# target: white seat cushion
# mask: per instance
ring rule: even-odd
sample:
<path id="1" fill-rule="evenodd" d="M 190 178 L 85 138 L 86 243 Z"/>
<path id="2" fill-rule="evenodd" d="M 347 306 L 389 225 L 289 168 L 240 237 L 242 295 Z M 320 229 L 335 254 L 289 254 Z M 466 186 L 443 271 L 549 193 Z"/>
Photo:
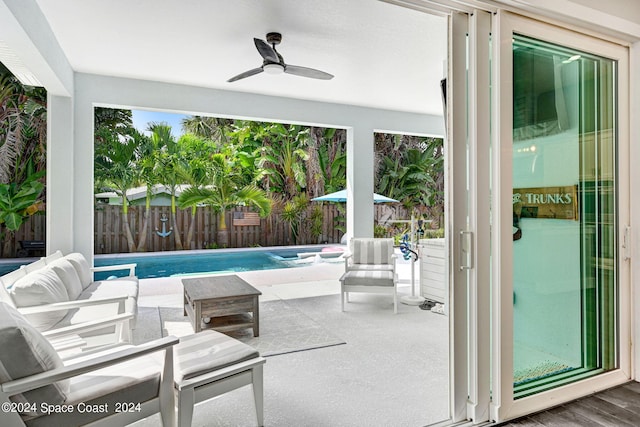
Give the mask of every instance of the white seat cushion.
<path id="1" fill-rule="evenodd" d="M 174 377 L 177 384 L 185 380 L 209 373 L 228 366 L 258 357 L 258 351 L 244 343 L 219 332 L 208 330 L 181 338 L 180 343 L 174 347 L 175 354 L 174 365 Z"/>
<path id="2" fill-rule="evenodd" d="M 76 300 L 82 292 L 83 288 L 80 278 L 78 275 L 76 270 L 69 260 L 62 258 L 60 258 L 48 264 L 49 268 L 53 269 L 56 274 L 61 278 L 67 290 L 69 300 Z"/>
<path id="3" fill-rule="evenodd" d="M 352 260 L 354 264 L 393 264 L 392 255 L 394 254 L 393 239 L 369 238 L 355 238 L 351 240 Z"/>
<path id="4" fill-rule="evenodd" d="M 0 351 L 0 383 L 33 375 L 54 369 L 63 367 L 62 361 L 50 343 L 14 308 L 4 303 L 0 303 L 0 343 L 2 343 L 2 351 Z M 38 408 L 41 402 L 47 402 L 54 405 L 61 404 L 66 400 L 67 394 L 70 390 L 70 382 L 65 380 L 14 396 L 10 399 L 16 402 L 25 402 L 37 403 Z M 36 415 L 35 412 L 28 415 Z"/>
<path id="5" fill-rule="evenodd" d="M 353 264 L 349 266 L 349 270 L 367 270 L 372 271 L 376 270 L 389 271 L 393 271 L 393 264 Z"/>
<path id="6" fill-rule="evenodd" d="M 65 256 L 64 258 L 71 262 L 77 272 L 83 287 L 84 288 L 88 287 L 93 281 L 93 276 L 89 265 L 87 261 L 83 255 L 79 253 L 72 253 Z"/>
<path id="7" fill-rule="evenodd" d="M 28 274 L 14 283 L 9 292 L 17 308 L 42 305 L 69 301 L 67 290 L 61 278 L 51 269 L 45 268 Z M 48 330 L 61 320 L 67 313 L 66 309 L 61 311 L 47 312 L 27 315 L 25 316 L 33 326 L 40 330 Z"/>
<path id="8" fill-rule="evenodd" d="M 134 359 L 72 378 L 70 382 L 70 387 L 65 404 L 72 405 L 77 405 L 82 402 L 85 407 L 96 407 L 106 408 L 111 415 L 115 412 L 117 403 L 142 403 L 155 397 L 158 393 L 163 362 L 162 352 Z M 86 411 L 76 411 L 72 414 L 56 413 L 27 420 L 25 424 L 30 427 L 69 426 L 81 426 L 97 420 L 103 417 L 105 413 Z M 68 366 L 104 355 L 108 355 L 131 346 L 119 346 L 88 356 L 81 356 L 64 362 Z"/>
<path id="9" fill-rule="evenodd" d="M 393 287 L 395 284 L 393 271 L 377 271 L 359 270 L 357 271 L 351 271 L 344 273 L 340 279 L 345 285 L 374 286 L 388 286 Z"/>
<path id="10" fill-rule="evenodd" d="M 123 296 L 128 297 L 124 305 L 124 312 L 137 315 L 137 301 L 138 291 L 137 278 L 133 277 L 129 277 L 120 279 L 94 282 L 85 289 L 81 293 L 77 300 L 87 300 Z M 56 324 L 56 328 L 83 323 L 85 322 L 108 317 L 118 314 L 118 303 L 88 306 L 70 310 L 67 315 Z M 135 316 L 131 323 L 132 329 L 135 325 Z M 103 333 L 107 330 L 100 330 L 95 333 Z"/>

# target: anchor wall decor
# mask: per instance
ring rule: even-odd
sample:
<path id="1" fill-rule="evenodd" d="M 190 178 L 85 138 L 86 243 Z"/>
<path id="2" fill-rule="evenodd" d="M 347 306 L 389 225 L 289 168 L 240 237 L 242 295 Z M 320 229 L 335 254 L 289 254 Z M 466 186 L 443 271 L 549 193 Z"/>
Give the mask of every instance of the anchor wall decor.
<path id="1" fill-rule="evenodd" d="M 162 231 L 159 231 L 157 226 L 155 230 L 158 236 L 165 238 L 171 234 L 172 232 L 172 228 L 171 226 L 168 232 L 166 229 L 166 223 L 168 219 L 166 214 L 162 214 L 160 220 L 162 224 Z"/>

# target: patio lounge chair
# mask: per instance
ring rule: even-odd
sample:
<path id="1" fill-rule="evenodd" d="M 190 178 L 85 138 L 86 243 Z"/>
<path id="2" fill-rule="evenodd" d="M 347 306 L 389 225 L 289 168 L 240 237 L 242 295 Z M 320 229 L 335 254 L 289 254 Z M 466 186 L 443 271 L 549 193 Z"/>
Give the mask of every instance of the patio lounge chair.
<path id="1" fill-rule="evenodd" d="M 345 262 L 345 273 L 340 277 L 341 287 L 341 308 L 343 312 L 345 296 L 349 303 L 349 292 L 384 293 L 393 295 L 394 303 L 394 313 L 397 313 L 397 289 L 396 256 L 394 252 L 393 239 L 361 238 L 352 238 L 350 244 L 351 253 L 344 256 Z"/>
<path id="2" fill-rule="evenodd" d="M 0 403 L 3 409 L 0 413 L 0 425 L 4 427 L 61 425 L 67 426 L 92 425 L 124 425 L 160 412 L 163 426 L 175 425 L 174 390 L 177 396 L 178 412 L 178 426 L 191 426 L 194 405 L 246 385 L 252 385 L 258 426 L 263 426 L 263 366 L 265 361 L 254 348 L 216 331 L 206 331 L 181 338 L 169 337 L 136 346 L 128 345 L 107 346 L 61 358 L 55 349 L 67 343 L 72 347 L 82 341 L 75 333 L 80 329 L 103 327 L 101 323 L 94 322 L 42 333 L 35 328 L 11 305 L 0 302 L 0 343 L 7 348 L 0 353 Z M 157 354 L 164 349 L 164 358 Z"/>
<path id="3" fill-rule="evenodd" d="M 172 426 L 176 423 L 173 392 L 173 345 L 179 341 L 176 337 L 168 337 L 137 346 L 125 345 L 88 354 L 63 362 L 49 342 L 13 307 L 5 303 L 0 303 L 0 341 L 4 349 L 0 353 L 0 423 L 3 427 L 24 426 L 76 426 L 88 424 L 97 425 L 124 425 L 160 412 L 163 426 Z"/>

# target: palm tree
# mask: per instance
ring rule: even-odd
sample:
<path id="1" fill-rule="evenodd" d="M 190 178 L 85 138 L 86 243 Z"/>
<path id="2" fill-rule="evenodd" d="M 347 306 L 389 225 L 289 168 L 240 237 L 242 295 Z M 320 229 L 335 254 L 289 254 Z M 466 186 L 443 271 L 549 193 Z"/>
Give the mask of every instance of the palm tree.
<path id="1" fill-rule="evenodd" d="M 182 127 L 184 132 L 192 134 L 198 137 L 212 141 L 218 148 L 223 147 L 229 143 L 229 134 L 231 130 L 231 125 L 233 124 L 233 120 L 206 116 L 192 116 L 182 120 Z"/>
<path id="2" fill-rule="evenodd" d="M 145 207 L 143 222 L 139 230 L 137 252 L 146 252 L 147 237 L 151 212 L 151 202 L 153 194 L 153 187 L 157 180 L 157 174 L 156 163 L 158 151 L 152 139 L 136 131 L 137 137 L 137 146 L 136 153 L 138 169 L 141 182 L 145 184 L 146 188 Z"/>
<path id="3" fill-rule="evenodd" d="M 212 169 L 210 165 L 209 160 L 214 153 L 215 148 L 210 144 L 210 140 L 205 139 L 194 134 L 187 133 L 181 136 L 178 143 L 180 145 L 183 157 L 187 159 L 185 166 L 179 169 L 182 182 L 194 188 L 201 188 L 208 184 L 211 180 Z M 186 239 L 186 246 L 190 247 L 192 243 L 196 220 L 197 206 L 193 205 L 191 207 L 191 219 Z"/>
<path id="4" fill-rule="evenodd" d="M 129 203 L 126 194 L 128 190 L 132 188 L 138 183 L 139 175 L 136 165 L 136 143 L 134 138 L 127 138 L 121 141 L 118 137 L 106 129 L 102 129 L 97 132 L 98 136 L 102 139 L 102 143 L 96 146 L 95 171 L 96 179 L 104 183 L 109 188 L 117 193 L 122 199 L 122 209 L 121 214 L 129 252 L 134 252 L 136 248 L 134 239 L 131 230 L 128 218 L 128 211 Z"/>
<path id="5" fill-rule="evenodd" d="M 171 133 L 171 126 L 163 122 L 150 122 L 147 130 L 151 132 L 151 137 L 154 146 L 160 149 L 156 164 L 157 176 L 164 185 L 168 187 L 171 195 L 171 211 L 173 232 L 176 250 L 183 250 L 183 245 L 177 222 L 176 199 L 176 192 L 180 184 L 182 155 L 181 157 L 179 150 L 179 145 Z"/>
<path id="6" fill-rule="evenodd" d="M 179 198 L 179 204 L 182 208 L 203 205 L 210 205 L 214 211 L 219 213 L 218 235 L 217 242 L 219 246 L 224 247 L 228 245 L 228 232 L 225 213 L 231 208 L 240 205 L 248 205 L 257 208 L 261 216 L 267 216 L 271 211 L 271 201 L 265 192 L 254 185 L 238 186 L 240 176 L 233 161 L 223 154 L 217 153 L 211 157 L 211 169 L 209 186 L 203 187 L 191 187 L 182 192 Z"/>

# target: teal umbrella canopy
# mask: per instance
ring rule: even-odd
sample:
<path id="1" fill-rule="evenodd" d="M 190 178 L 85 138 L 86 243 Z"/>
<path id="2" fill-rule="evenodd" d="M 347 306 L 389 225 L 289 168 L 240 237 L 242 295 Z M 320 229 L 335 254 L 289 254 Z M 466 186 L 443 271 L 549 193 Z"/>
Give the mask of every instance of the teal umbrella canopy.
<path id="1" fill-rule="evenodd" d="M 314 201 L 340 202 L 347 202 L 347 193 L 345 189 L 339 191 L 328 194 L 311 199 Z M 396 203 L 400 201 L 375 193 L 373 195 L 373 203 Z"/>

